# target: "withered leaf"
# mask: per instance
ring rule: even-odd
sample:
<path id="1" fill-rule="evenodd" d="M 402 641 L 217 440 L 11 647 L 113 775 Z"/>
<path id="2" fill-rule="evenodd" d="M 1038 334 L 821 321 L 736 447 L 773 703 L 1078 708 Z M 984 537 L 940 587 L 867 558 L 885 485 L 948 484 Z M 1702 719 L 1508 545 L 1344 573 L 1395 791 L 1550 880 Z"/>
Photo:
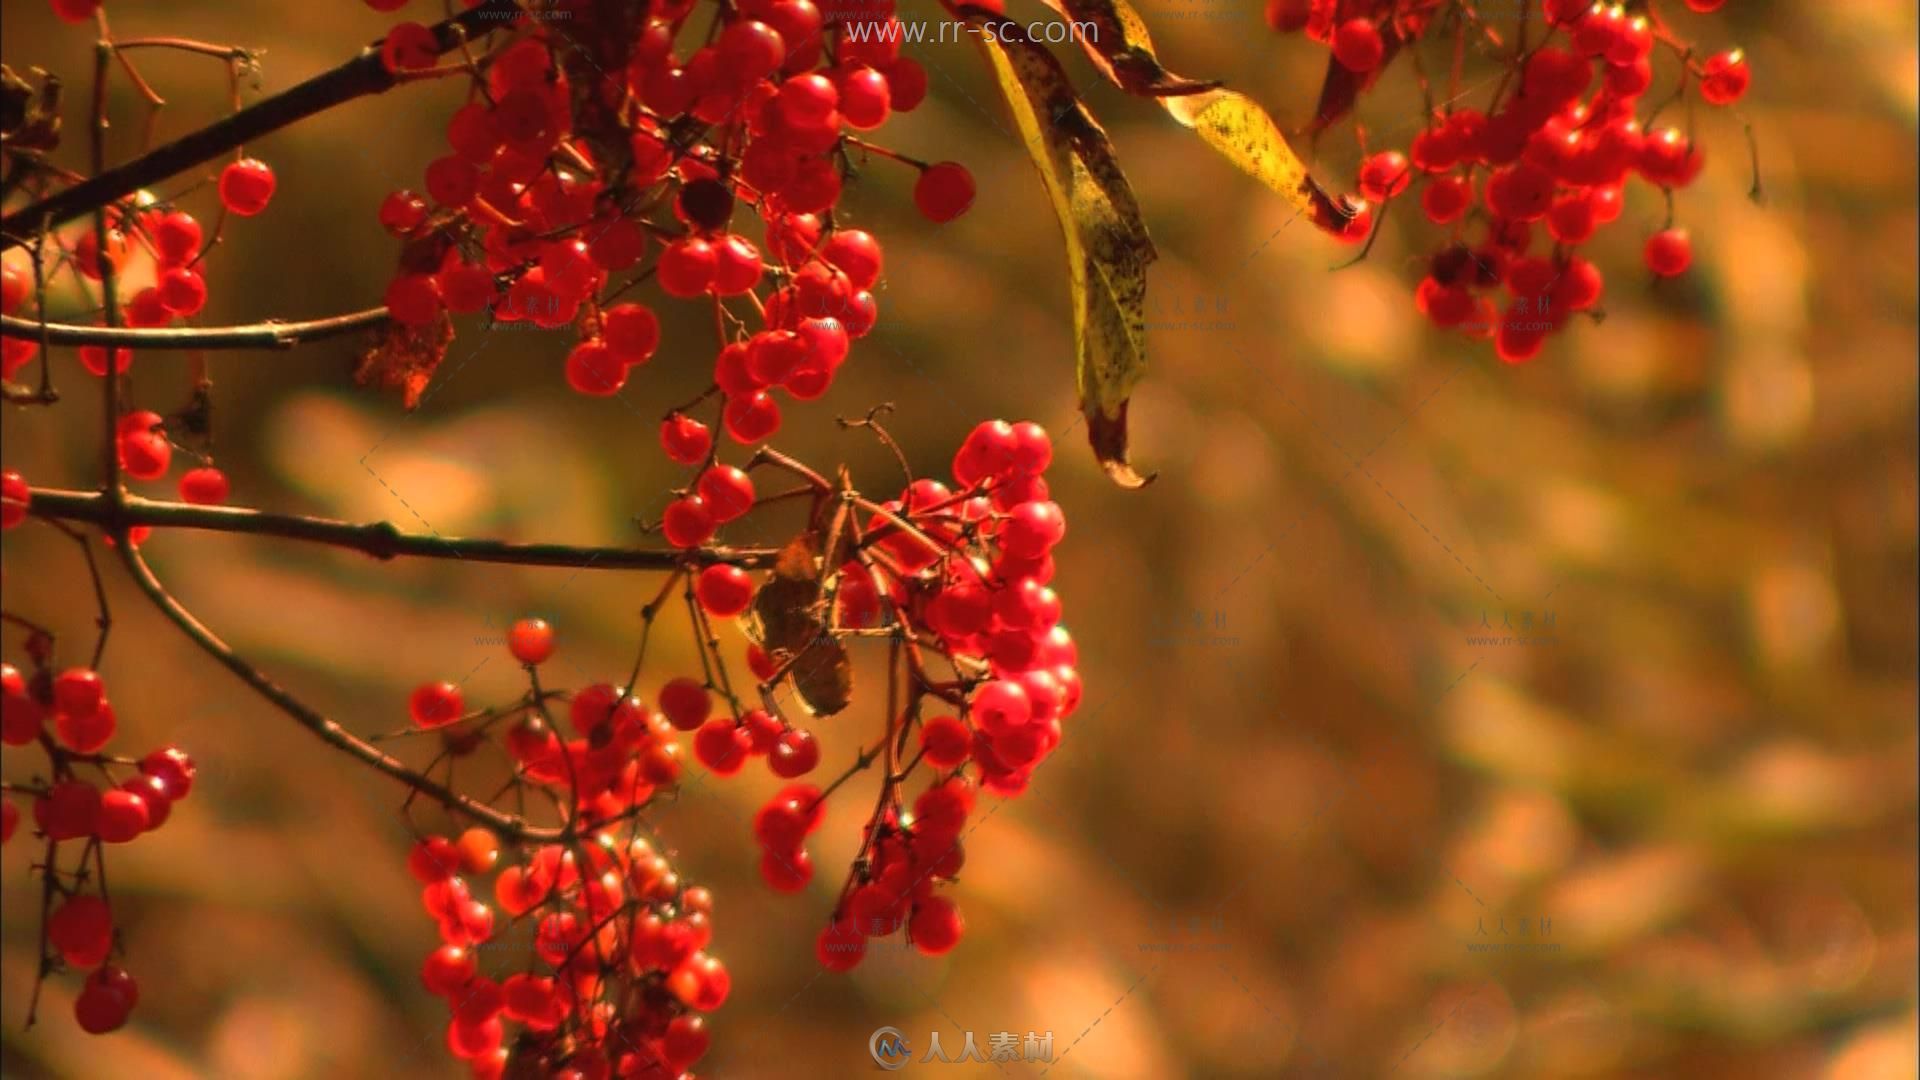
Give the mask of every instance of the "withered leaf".
<path id="1" fill-rule="evenodd" d="M 793 686 L 807 708 L 816 715 L 832 715 L 846 708 L 851 699 L 852 675 L 850 659 L 842 642 L 829 633 L 816 613 L 822 591 L 815 541 L 811 533 L 803 533 L 782 548 L 770 577 L 757 592 L 752 606 L 749 630 L 769 654 L 780 660 L 780 653 L 796 657 L 788 673 Z"/>
<path id="2" fill-rule="evenodd" d="M 1145 305 L 1147 267 L 1158 257 L 1130 186 L 1120 168 L 1110 140 L 1076 93 L 1057 58 L 1045 48 L 1026 39 L 1018 23 L 971 8 L 963 12 L 980 30 L 973 36 L 983 51 L 1056 212 L 1067 248 L 1070 289 L 1074 307 L 1077 385 L 1096 453 L 1111 478 L 1127 488 L 1147 482 L 1127 464 L 1125 403 L 1146 370 Z"/>
<path id="3" fill-rule="evenodd" d="M 394 321 L 387 322 L 377 331 L 378 337 L 358 359 L 354 373 L 356 384 L 401 392 L 404 408 L 410 411 L 416 408 L 432 375 L 443 360 L 454 337 L 454 326 L 444 312 L 437 322 L 421 327 L 413 327 Z"/>

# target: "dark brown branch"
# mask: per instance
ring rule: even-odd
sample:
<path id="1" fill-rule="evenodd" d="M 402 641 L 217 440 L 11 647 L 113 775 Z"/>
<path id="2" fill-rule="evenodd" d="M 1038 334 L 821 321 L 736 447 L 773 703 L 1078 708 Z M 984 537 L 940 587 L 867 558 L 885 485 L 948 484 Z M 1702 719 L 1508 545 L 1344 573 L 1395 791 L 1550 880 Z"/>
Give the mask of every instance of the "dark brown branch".
<path id="1" fill-rule="evenodd" d="M 552 840 L 566 835 L 561 829 L 531 827 L 523 818 L 502 812 L 436 782 L 343 728 L 340 724 L 311 708 L 238 655 L 168 592 L 132 545 L 123 541 L 117 546 L 128 569 L 144 593 L 196 644 L 276 706 L 325 742 L 447 807 L 491 828 L 505 838 L 525 840 Z"/>
<path id="2" fill-rule="evenodd" d="M 53 323 L 45 324 L 45 342 L 56 345 L 89 345 L 157 349 L 290 349 L 303 344 L 339 336 L 382 324 L 388 317 L 387 308 L 382 307 L 316 320 L 297 322 L 268 321 L 255 324 L 225 327 L 125 328 Z M 41 323 L 12 316 L 0 316 L 0 336 L 41 340 Z"/>
<path id="3" fill-rule="evenodd" d="M 115 168 L 104 171 L 0 219 L 0 251 L 23 244 L 46 222 L 57 226 L 305 118 L 362 96 L 380 93 L 396 85 L 396 79 L 383 66 L 377 46 L 369 46 L 347 62 Z M 512 0 L 489 0 L 433 27 L 439 53 L 451 52 L 466 38 L 509 26 L 520 9 Z"/>
<path id="4" fill-rule="evenodd" d="M 47 519 L 88 522 L 113 532 L 139 525 L 262 535 L 313 542 L 362 552 L 382 560 L 403 556 L 454 559 L 472 562 L 601 569 L 673 571 L 690 559 L 697 563 L 727 563 L 754 570 L 771 566 L 778 552 L 768 549 L 711 548 L 687 551 L 581 546 L 547 543 L 520 543 L 484 538 L 454 538 L 403 532 L 386 520 L 361 524 L 308 516 L 270 513 L 246 508 L 159 501 L 128 494 L 119 508 L 99 493 L 35 488 L 29 511 Z"/>

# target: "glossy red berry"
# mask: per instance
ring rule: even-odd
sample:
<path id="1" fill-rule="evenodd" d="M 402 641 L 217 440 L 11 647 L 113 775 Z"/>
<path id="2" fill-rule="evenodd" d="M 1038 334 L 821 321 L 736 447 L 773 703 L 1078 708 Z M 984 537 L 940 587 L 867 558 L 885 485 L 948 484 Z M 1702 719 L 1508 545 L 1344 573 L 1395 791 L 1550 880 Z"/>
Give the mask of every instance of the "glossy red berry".
<path id="1" fill-rule="evenodd" d="M 383 65 L 389 73 L 431 68 L 439 56 L 439 48 L 433 31 L 418 22 L 403 22 L 392 26 L 382 44 L 380 53 Z"/>
<path id="2" fill-rule="evenodd" d="M 787 779 L 794 779 L 807 774 L 817 767 L 820 757 L 819 744 L 810 731 L 797 729 L 785 732 L 779 738 L 769 756 L 769 766 L 775 775 Z"/>
<path id="3" fill-rule="evenodd" d="M 736 467 L 727 465 L 715 465 L 702 473 L 696 485 L 699 494 L 717 523 L 728 522 L 740 517 L 753 507 L 755 496 L 754 487 L 748 474 Z"/>
<path id="4" fill-rule="evenodd" d="M 95 967 L 104 962 L 111 948 L 113 928 L 111 913 L 105 901 L 92 895 L 76 895 L 67 900 L 48 916 L 45 927 L 48 940 L 71 966 L 85 968 Z"/>
<path id="5" fill-rule="evenodd" d="M 908 933 L 916 948 L 925 955 L 938 956 L 950 951 L 959 941 L 964 931 L 964 922 L 958 909 L 950 900 L 940 896 L 931 896 L 917 902 L 908 923 Z"/>
<path id="6" fill-rule="evenodd" d="M 662 423 L 661 441 L 664 451 L 671 460 L 684 465 L 696 465 L 705 459 L 712 449 L 712 436 L 706 425 L 693 418 L 681 413 L 675 413 Z"/>
<path id="7" fill-rule="evenodd" d="M 82 1030 L 89 1034 L 97 1035 L 108 1034 L 124 1026 L 132 1010 L 132 1003 L 124 992 L 112 986 L 95 983 L 90 980 L 75 998 L 74 1013 L 76 1021 Z"/>
<path id="8" fill-rule="evenodd" d="M 684 549 L 698 547 L 712 537 L 717 526 L 712 513 L 699 495 L 688 495 L 677 499 L 667 507 L 662 520 L 663 535 L 673 546 Z"/>
<path id="9" fill-rule="evenodd" d="M 675 241 L 663 251 L 658 261 L 657 276 L 661 287 L 668 295 L 680 298 L 690 298 L 703 294 L 713 286 L 717 267 L 717 258 L 713 245 L 698 236 Z"/>
<path id="10" fill-rule="evenodd" d="M 944 223 L 955 219 L 964 214 L 971 205 L 975 195 L 975 184 L 971 173 L 965 166 L 951 161 L 935 164 L 922 171 L 916 183 L 913 194 L 916 206 L 924 217 L 936 223 Z"/>
<path id="11" fill-rule="evenodd" d="M 93 785 L 83 780 L 65 780 L 53 784 L 46 795 L 34 801 L 35 824 L 51 839 L 64 840 L 93 835 L 101 795 Z"/>
<path id="12" fill-rule="evenodd" d="M 21 473 L 14 470 L 0 471 L 0 529 L 12 529 L 24 521 L 31 505 L 31 490 Z"/>
<path id="13" fill-rule="evenodd" d="M 202 466 L 190 470 L 182 475 L 179 486 L 179 492 L 183 501 L 199 505 L 219 505 L 226 501 L 230 493 L 230 484 L 224 472 L 211 466 Z"/>
<path id="14" fill-rule="evenodd" d="M 450 682 L 425 683 L 413 692 L 409 700 L 409 713 L 414 723 L 420 728 L 429 729 L 443 726 L 458 721 L 464 709 L 463 697 L 458 686 Z"/>
<path id="15" fill-rule="evenodd" d="M 1371 202 L 1384 202 L 1398 195 L 1406 189 L 1412 178 L 1412 166 L 1405 155 L 1397 151 L 1383 151 L 1369 156 L 1362 164 L 1359 176 L 1360 193 Z"/>
<path id="16" fill-rule="evenodd" d="M 751 444 L 767 439 L 779 429 L 781 418 L 779 406 L 765 390 L 730 398 L 723 411 L 723 420 L 728 434 L 737 444 Z"/>
<path id="17" fill-rule="evenodd" d="M 844 918 L 824 928 L 816 939 L 816 959 L 825 970 L 842 973 L 856 968 L 864 956 L 867 946 L 865 935 L 851 918 Z"/>
<path id="18" fill-rule="evenodd" d="M 569 387 L 579 393 L 591 396 L 610 396 L 617 393 L 624 385 L 627 377 L 627 366 L 615 352 L 599 341 L 587 341 L 575 346 L 570 352 L 565 363 L 565 374 Z"/>
<path id="19" fill-rule="evenodd" d="M 1702 66 L 1700 87 L 1702 99 L 1716 105 L 1731 105 L 1745 95 L 1750 84 L 1751 74 L 1743 50 L 1736 49 L 1712 55 Z"/>
<path id="20" fill-rule="evenodd" d="M 155 777 L 162 782 L 166 796 L 171 802 L 186 798 L 191 790 L 197 771 L 194 761 L 185 751 L 175 746 L 168 746 L 151 752 L 141 759 L 138 767 L 143 774 Z"/>
<path id="21" fill-rule="evenodd" d="M 1370 18 L 1356 17 L 1343 22 L 1335 31 L 1332 42 L 1333 55 L 1341 65 L 1354 72 L 1364 74 L 1379 67 L 1384 57 L 1384 43 L 1379 30 Z"/>
<path id="22" fill-rule="evenodd" d="M 713 565 L 702 570 L 695 584 L 695 593 L 703 608 L 714 617 L 728 618 L 743 614 L 752 601 L 753 585 L 750 575 L 738 567 L 726 565 Z"/>
<path id="23" fill-rule="evenodd" d="M 191 214 L 176 210 L 159 215 L 151 224 L 150 231 L 159 261 L 164 265 L 181 265 L 196 257 L 203 241 L 202 227 Z"/>
<path id="24" fill-rule="evenodd" d="M 747 732 L 728 718 L 716 717 L 703 724 L 696 732 L 693 742 L 695 757 L 717 776 L 729 776 L 739 772 L 750 755 L 751 741 Z"/>
<path id="25" fill-rule="evenodd" d="M 517 620 L 510 626 L 507 642 L 511 655 L 522 664 L 537 665 L 550 658 L 554 650 L 554 633 L 550 624 L 544 619 L 530 617 Z"/>
<path id="26" fill-rule="evenodd" d="M 659 703 L 661 711 L 675 729 L 683 732 L 697 730 L 707 719 L 711 710 L 711 700 L 707 691 L 700 683 L 688 678 L 681 677 L 670 681 L 660 690 Z"/>
<path id="27" fill-rule="evenodd" d="M 102 795 L 96 821 L 96 833 L 104 843 L 127 843 L 150 828 L 150 817 L 146 800 L 139 794 L 116 788 Z"/>
<path id="28" fill-rule="evenodd" d="M 220 176 L 218 186 L 221 202 L 231 213 L 244 217 L 257 215 L 266 208 L 276 188 L 276 178 L 271 168 L 263 162 L 251 157 L 226 165 Z"/>
<path id="29" fill-rule="evenodd" d="M 1685 229 L 1672 228 L 1655 233 L 1647 242 L 1644 249 L 1644 261 L 1649 270 L 1660 277 L 1672 277 L 1686 272 L 1692 264 L 1692 249 L 1689 235 Z"/>

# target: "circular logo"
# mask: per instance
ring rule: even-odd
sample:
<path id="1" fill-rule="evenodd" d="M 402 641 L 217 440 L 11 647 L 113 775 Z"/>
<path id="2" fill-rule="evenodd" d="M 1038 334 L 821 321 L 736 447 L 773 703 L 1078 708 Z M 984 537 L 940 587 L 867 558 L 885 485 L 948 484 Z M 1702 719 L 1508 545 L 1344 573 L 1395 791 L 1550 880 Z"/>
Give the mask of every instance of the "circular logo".
<path id="1" fill-rule="evenodd" d="M 904 1034 L 897 1028 L 886 1026 L 875 1030 L 869 1040 L 870 1053 L 879 1068 L 890 1071 L 897 1070 L 907 1065 L 911 1058 L 911 1052 Z"/>

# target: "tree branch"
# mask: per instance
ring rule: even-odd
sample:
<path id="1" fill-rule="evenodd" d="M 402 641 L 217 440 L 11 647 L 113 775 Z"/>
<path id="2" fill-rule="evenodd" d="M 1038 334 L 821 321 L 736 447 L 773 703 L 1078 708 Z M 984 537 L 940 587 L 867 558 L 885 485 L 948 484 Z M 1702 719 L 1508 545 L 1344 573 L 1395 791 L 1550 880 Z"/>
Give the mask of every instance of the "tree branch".
<path id="1" fill-rule="evenodd" d="M 403 532 L 386 520 L 361 524 L 308 516 L 271 513 L 247 508 L 198 505 L 149 499 L 128 493 L 119 507 L 100 493 L 35 488 L 29 511 L 47 519 L 86 522 L 114 532 L 139 525 L 260 535 L 307 541 L 362 552 L 384 561 L 401 556 L 454 559 L 470 562 L 597 569 L 673 571 L 692 561 L 699 564 L 726 563 L 753 570 L 772 566 L 778 552 L 771 549 L 706 548 L 687 551 L 581 546 L 547 543 L 520 543 L 484 538 L 453 538 Z"/>
<path id="2" fill-rule="evenodd" d="M 418 772 L 342 727 L 339 723 L 311 708 L 241 657 L 196 618 L 165 589 L 135 548 L 123 538 L 117 549 L 141 590 L 196 644 L 301 725 L 331 745 L 422 794 L 489 827 L 505 838 L 536 842 L 560 839 L 569 834 L 567 830 L 532 826 L 521 817 L 503 812 L 458 792 Z"/>
<path id="3" fill-rule="evenodd" d="M 223 327 L 125 328 L 53 323 L 45 324 L 45 341 L 55 345 L 90 345 L 152 349 L 290 349 L 303 344 L 339 336 L 381 324 L 388 318 L 388 309 L 381 307 L 322 319 L 299 322 L 268 321 L 255 324 Z M 12 316 L 0 316 L 0 336 L 41 340 L 41 323 Z"/>
<path id="4" fill-rule="evenodd" d="M 42 225 L 58 225 L 106 205 L 274 131 L 358 97 L 383 92 L 398 83 L 383 65 L 376 41 L 347 62 L 115 168 L 101 172 L 0 219 L 0 251 L 25 244 Z M 454 50 L 462 40 L 508 26 L 521 9 L 511 0 L 489 0 L 433 27 L 439 54 Z"/>

